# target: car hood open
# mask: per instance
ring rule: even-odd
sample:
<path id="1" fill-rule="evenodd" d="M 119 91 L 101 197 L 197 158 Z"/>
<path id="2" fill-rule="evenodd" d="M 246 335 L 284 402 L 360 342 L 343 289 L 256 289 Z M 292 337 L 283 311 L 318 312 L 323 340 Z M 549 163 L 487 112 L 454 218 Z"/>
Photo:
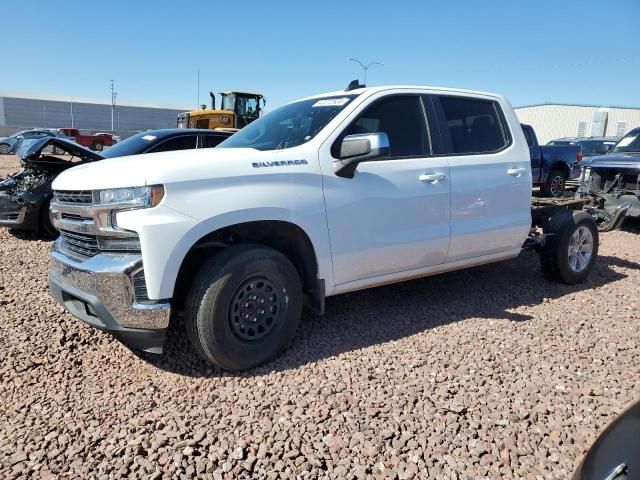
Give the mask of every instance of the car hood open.
<path id="1" fill-rule="evenodd" d="M 79 158 L 84 161 L 93 161 L 105 159 L 98 153 L 84 147 L 72 141 L 51 137 L 34 140 L 24 140 L 15 153 L 23 162 L 27 163 L 38 159 L 42 156 L 42 152 L 48 147 L 54 147 L 74 157 Z"/>

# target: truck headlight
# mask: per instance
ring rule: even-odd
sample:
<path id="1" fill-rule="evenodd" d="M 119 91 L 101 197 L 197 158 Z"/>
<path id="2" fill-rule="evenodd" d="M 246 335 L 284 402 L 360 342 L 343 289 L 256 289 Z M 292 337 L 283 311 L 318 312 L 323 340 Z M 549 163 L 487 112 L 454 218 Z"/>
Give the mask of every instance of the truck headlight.
<path id="1" fill-rule="evenodd" d="M 161 201 L 164 196 L 164 187 L 161 185 L 155 185 L 153 186 L 134 187 L 102 190 L 95 192 L 97 197 L 96 199 L 99 205 L 112 205 L 118 208 L 149 208 L 157 206 Z"/>

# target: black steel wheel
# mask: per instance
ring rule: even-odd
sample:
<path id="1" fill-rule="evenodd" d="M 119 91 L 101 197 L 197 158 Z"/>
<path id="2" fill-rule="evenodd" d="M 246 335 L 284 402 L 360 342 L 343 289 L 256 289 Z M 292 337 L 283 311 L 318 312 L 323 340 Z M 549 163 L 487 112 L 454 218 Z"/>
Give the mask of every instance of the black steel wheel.
<path id="1" fill-rule="evenodd" d="M 241 284 L 234 295 L 229 312 L 229 320 L 232 331 L 239 339 L 246 341 L 257 341 L 266 336 L 280 322 L 285 318 L 288 305 L 283 293 L 285 290 L 283 286 L 277 284 L 275 279 L 260 276 L 249 279 Z"/>
<path id="2" fill-rule="evenodd" d="M 197 353 L 205 360 L 226 369 L 240 371 L 266 363 L 277 356 L 285 349 L 297 330 L 302 310 L 302 283 L 295 267 L 285 255 L 271 248 L 257 245 L 235 245 L 224 249 L 205 263 L 194 280 L 185 301 L 185 322 L 189 338 Z"/>

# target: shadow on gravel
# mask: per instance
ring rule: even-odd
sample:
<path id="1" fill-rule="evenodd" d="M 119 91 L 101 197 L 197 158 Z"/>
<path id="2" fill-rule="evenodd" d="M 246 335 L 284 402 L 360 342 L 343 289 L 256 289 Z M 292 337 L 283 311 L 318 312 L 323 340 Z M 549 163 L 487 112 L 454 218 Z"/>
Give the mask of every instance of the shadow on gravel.
<path id="1" fill-rule="evenodd" d="M 626 218 L 620 229 L 620 230 L 636 234 L 640 234 L 640 218 L 635 217 L 637 218 Z"/>
<path id="2" fill-rule="evenodd" d="M 55 238 L 44 233 L 24 230 L 8 229 L 8 233 L 15 238 L 20 240 L 33 241 L 51 241 L 55 240 Z"/>
<path id="3" fill-rule="evenodd" d="M 539 305 L 546 300 L 559 298 L 574 292 L 593 289 L 627 277 L 613 268 L 640 269 L 640 264 L 610 256 L 601 256 L 586 283 L 572 286 L 548 282 L 542 275 L 536 254 L 523 254 L 513 260 L 367 290 L 327 298 L 325 315 L 321 317 L 309 314 L 304 314 L 298 333 L 289 349 L 278 358 L 266 365 L 244 373 L 229 373 L 207 365 L 197 357 L 188 343 L 181 318 L 172 319 L 165 354 L 161 356 L 136 353 L 146 361 L 163 370 L 191 377 L 258 376 L 274 371 L 284 371 L 346 352 L 392 341 L 440 326 L 473 318 L 482 320 L 505 319 L 517 322 L 533 319 L 529 314 L 514 312 L 518 307 Z"/>

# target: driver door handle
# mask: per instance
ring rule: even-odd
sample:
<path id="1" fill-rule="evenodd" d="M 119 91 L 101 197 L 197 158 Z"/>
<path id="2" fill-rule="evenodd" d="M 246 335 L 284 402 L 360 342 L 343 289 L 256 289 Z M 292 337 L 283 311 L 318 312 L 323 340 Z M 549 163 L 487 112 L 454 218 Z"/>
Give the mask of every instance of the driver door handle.
<path id="1" fill-rule="evenodd" d="M 519 177 L 526 173 L 526 169 L 524 168 L 510 168 L 506 171 L 508 175 L 514 177 Z"/>
<path id="2" fill-rule="evenodd" d="M 446 180 L 446 175 L 442 173 L 435 173 L 433 174 L 423 174 L 419 176 L 419 180 L 424 183 L 428 183 L 435 184 L 442 181 Z"/>

